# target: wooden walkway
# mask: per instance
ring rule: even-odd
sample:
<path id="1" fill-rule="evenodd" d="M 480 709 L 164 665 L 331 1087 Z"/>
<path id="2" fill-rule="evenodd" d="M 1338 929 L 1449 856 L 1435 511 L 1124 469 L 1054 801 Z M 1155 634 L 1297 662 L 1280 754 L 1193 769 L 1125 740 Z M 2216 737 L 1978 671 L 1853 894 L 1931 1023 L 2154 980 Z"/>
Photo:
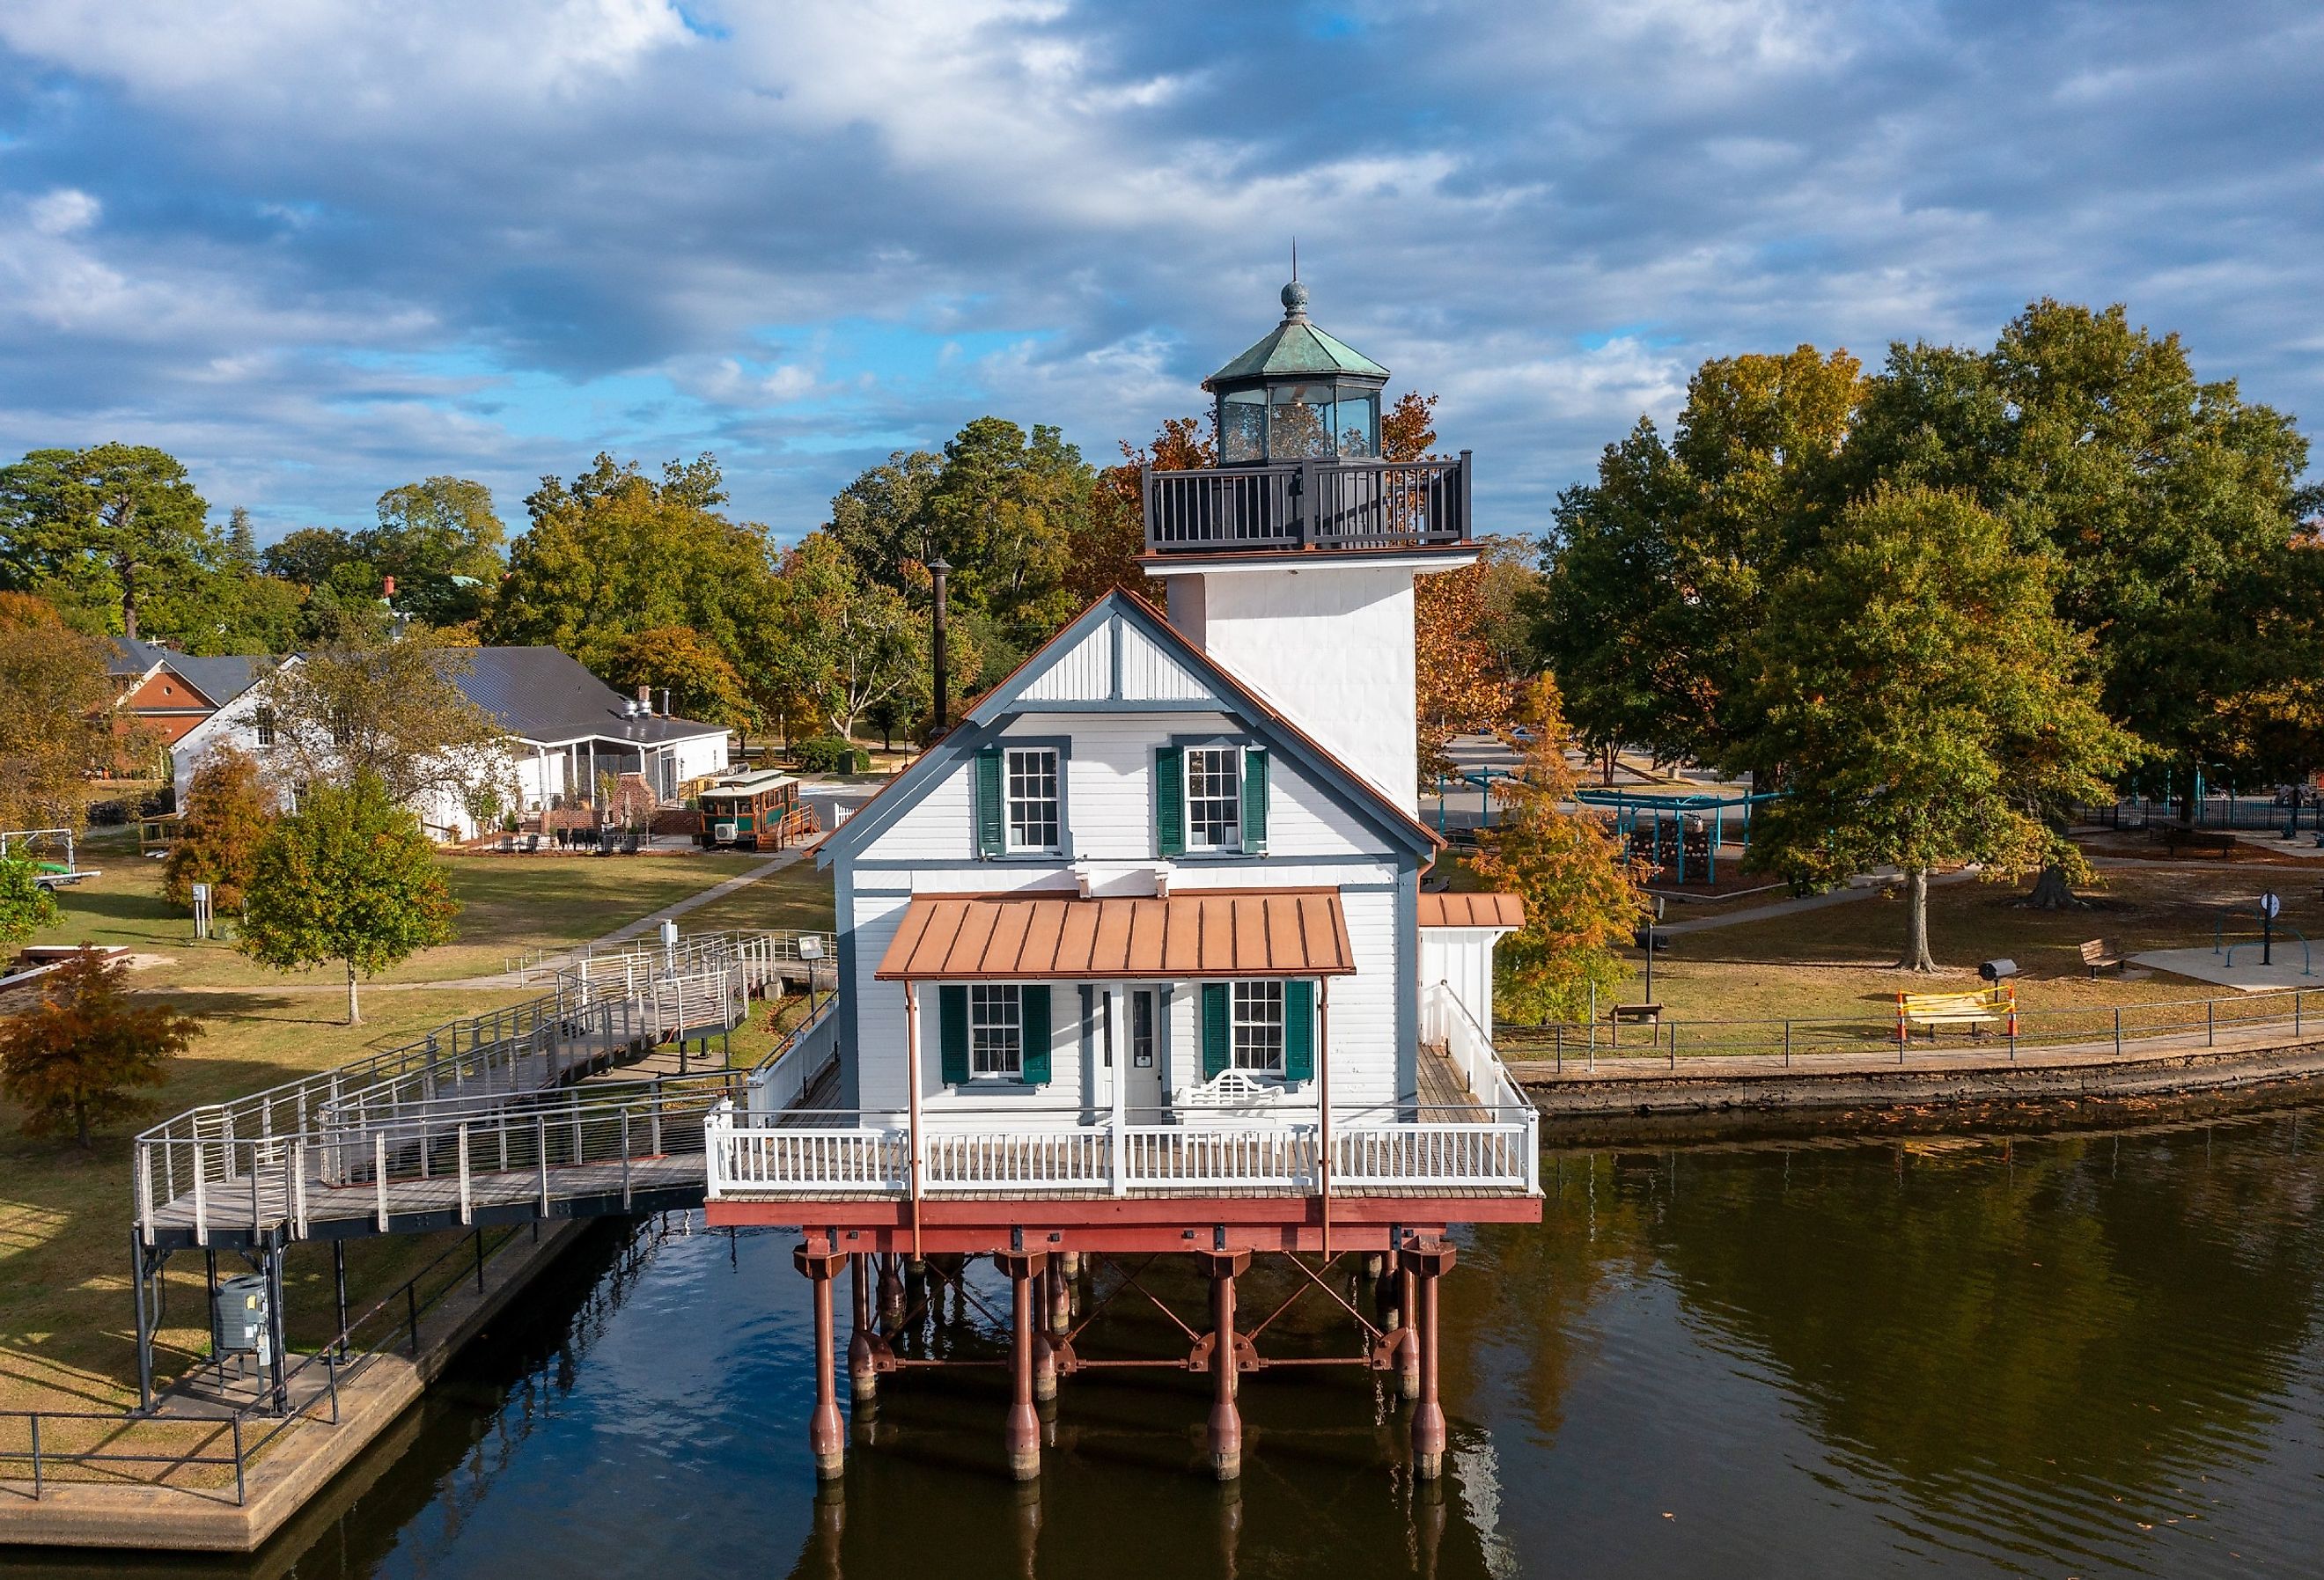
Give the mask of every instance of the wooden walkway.
<path id="1" fill-rule="evenodd" d="M 1417 1103 L 1435 1123 L 1486 1123 L 1491 1117 L 1464 1083 L 1462 1073 L 1440 1045 L 1422 1044 L 1416 1062 Z"/>

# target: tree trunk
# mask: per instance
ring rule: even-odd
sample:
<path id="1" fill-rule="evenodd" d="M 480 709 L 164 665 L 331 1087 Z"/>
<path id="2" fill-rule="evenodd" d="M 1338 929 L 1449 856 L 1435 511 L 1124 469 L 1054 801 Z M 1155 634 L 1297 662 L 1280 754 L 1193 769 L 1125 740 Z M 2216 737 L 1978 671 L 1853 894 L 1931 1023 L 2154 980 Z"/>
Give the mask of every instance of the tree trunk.
<path id="1" fill-rule="evenodd" d="M 73 1105 L 76 1125 L 78 1146 L 85 1151 L 92 1149 L 93 1143 L 88 1103 L 77 1100 Z"/>
<path id="2" fill-rule="evenodd" d="M 1907 874 L 1907 937 L 1903 958 L 1897 963 L 1900 969 L 1933 973 L 1937 968 L 1929 949 L 1927 915 L 1928 868 L 1911 869 Z"/>
<path id="3" fill-rule="evenodd" d="M 347 1024 L 351 1026 L 361 1024 L 356 969 L 354 962 L 350 960 L 346 964 Z"/>
<path id="4" fill-rule="evenodd" d="M 2053 864 L 2044 867 L 2032 890 L 2016 902 L 2019 907 L 2048 910 L 2076 910 L 2087 908 L 2087 902 L 2073 894 L 2061 866 Z"/>

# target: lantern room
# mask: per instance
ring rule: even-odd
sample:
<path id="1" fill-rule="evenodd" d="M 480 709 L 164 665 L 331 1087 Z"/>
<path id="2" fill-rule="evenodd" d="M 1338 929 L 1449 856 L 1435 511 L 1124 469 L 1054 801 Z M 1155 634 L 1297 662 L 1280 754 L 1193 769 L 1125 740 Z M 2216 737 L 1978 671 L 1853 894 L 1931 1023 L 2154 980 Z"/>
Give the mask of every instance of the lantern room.
<path id="1" fill-rule="evenodd" d="M 1379 455 L 1380 393 L 1389 371 L 1312 324 L 1308 317 L 1306 287 L 1295 280 L 1281 290 L 1285 316 L 1274 330 L 1206 380 L 1204 387 L 1214 396 L 1220 464 L 1226 466 L 1343 459 L 1370 460 Z"/>

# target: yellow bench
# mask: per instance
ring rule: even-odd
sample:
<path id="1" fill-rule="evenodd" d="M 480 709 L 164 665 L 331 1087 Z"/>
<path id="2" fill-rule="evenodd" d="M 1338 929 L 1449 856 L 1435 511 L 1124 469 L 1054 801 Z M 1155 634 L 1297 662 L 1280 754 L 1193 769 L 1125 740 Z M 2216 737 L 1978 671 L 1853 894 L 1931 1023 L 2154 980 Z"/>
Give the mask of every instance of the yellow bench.
<path id="1" fill-rule="evenodd" d="M 1912 1030 L 1926 1028 L 1933 1040 L 1939 1030 L 1947 1026 L 1963 1026 L 1978 1036 L 1996 1022 L 2006 1020 L 2010 1034 L 2015 1036 L 2016 1010 L 2014 987 L 2006 984 L 1974 992 L 1896 994 L 1899 1043 L 1907 1041 Z"/>

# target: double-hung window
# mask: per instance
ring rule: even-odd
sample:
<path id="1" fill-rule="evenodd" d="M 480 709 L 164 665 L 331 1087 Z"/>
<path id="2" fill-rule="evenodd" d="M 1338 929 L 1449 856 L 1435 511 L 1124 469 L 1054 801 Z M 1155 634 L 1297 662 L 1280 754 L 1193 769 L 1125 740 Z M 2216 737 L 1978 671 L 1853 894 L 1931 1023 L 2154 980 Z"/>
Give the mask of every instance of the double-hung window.
<path id="1" fill-rule="evenodd" d="M 277 718 L 275 711 L 272 707 L 262 707 L 255 710 L 254 721 L 256 745 L 261 748 L 271 748 L 275 744 Z"/>
<path id="2" fill-rule="evenodd" d="M 1246 981 L 1232 984 L 1232 1053 L 1235 1068 L 1277 1075 L 1283 1073 L 1286 1031 L 1284 984 L 1279 981 Z"/>
<path id="3" fill-rule="evenodd" d="M 1059 752 L 1054 748 L 1010 748 L 1005 753 L 1006 805 L 1006 848 L 1012 853 L 1053 853 L 1060 847 Z"/>
<path id="4" fill-rule="evenodd" d="M 1186 790 L 1186 843 L 1189 849 L 1231 850 L 1240 846 L 1241 753 L 1234 746 L 1189 748 L 1185 754 Z"/>
<path id="5" fill-rule="evenodd" d="M 1024 1026 L 1020 989 L 1014 985 L 975 984 L 969 989 L 969 1038 L 970 1072 L 973 1076 L 1019 1077 L 1023 1070 Z"/>

